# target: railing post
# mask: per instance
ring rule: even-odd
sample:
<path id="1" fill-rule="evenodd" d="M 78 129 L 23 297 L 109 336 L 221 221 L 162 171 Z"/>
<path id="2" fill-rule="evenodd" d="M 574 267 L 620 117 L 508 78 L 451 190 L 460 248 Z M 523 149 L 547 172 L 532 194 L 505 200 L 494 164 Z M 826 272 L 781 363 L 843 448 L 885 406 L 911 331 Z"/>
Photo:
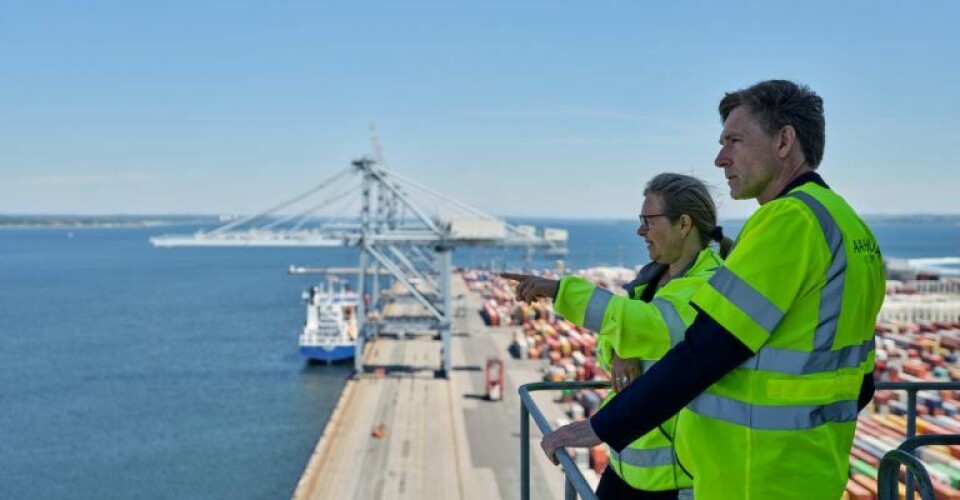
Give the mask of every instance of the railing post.
<path id="1" fill-rule="evenodd" d="M 529 411 L 525 404 L 521 399 L 521 500 L 530 500 L 530 458 L 529 441 L 530 437 L 529 420 Z"/>
<path id="2" fill-rule="evenodd" d="M 880 464 L 878 475 L 879 498 L 885 500 L 893 500 L 898 498 L 897 481 L 900 465 L 906 466 L 905 474 L 907 478 L 916 477 L 920 484 L 921 500 L 935 500 L 933 489 L 929 476 L 920 460 L 904 450 L 896 449 L 885 454 Z"/>
<path id="3" fill-rule="evenodd" d="M 916 435 L 916 427 L 917 411 L 916 407 L 917 397 L 917 389 L 907 389 L 908 401 L 908 409 L 907 430 L 906 438 L 909 439 Z M 914 486 L 913 475 L 908 471 L 905 476 L 906 500 L 914 500 Z"/>
<path id="4" fill-rule="evenodd" d="M 953 391 L 960 390 L 960 382 L 955 381 L 943 382 L 924 381 L 920 382 L 907 382 L 903 381 L 891 382 L 877 381 L 876 390 L 884 390 L 905 391 L 907 396 L 905 440 L 898 449 L 901 453 L 890 452 L 883 458 L 901 463 L 907 466 L 908 472 L 905 476 L 906 494 L 905 499 L 913 500 L 915 491 L 919 491 L 922 499 L 932 498 L 933 493 L 932 489 L 928 490 L 926 485 L 930 483 L 929 476 L 922 463 L 911 454 L 916 447 L 934 444 L 954 444 L 960 435 L 930 436 L 917 436 L 917 402 L 919 390 L 948 390 Z M 893 468 L 889 473 L 893 464 L 887 463 L 885 469 L 881 460 L 881 470 L 887 470 L 886 475 L 890 477 L 889 481 L 894 481 L 893 485 L 878 484 L 880 490 L 880 498 L 884 500 L 897 498 L 896 482 L 898 467 Z M 880 472 L 878 480 L 884 478 L 884 473 Z M 915 472 L 910 473 L 911 469 Z"/>
<path id="5" fill-rule="evenodd" d="M 552 428 L 544 415 L 530 395 L 532 391 L 597 388 L 610 388 L 609 382 L 599 381 L 587 382 L 539 382 L 522 385 L 518 389 L 522 407 L 521 412 L 521 441 L 521 500 L 529 500 L 530 495 L 529 460 L 529 420 L 532 419 L 542 433 L 546 435 L 552 432 Z M 565 447 L 560 447 L 554 457 L 559 461 L 565 476 L 565 498 L 574 499 L 578 496 L 585 500 L 596 500 L 596 495 L 570 455 Z"/>
<path id="6" fill-rule="evenodd" d="M 567 475 L 565 481 L 565 497 L 564 495 L 565 500 L 576 500 L 577 494 L 574 486 L 570 479 L 569 475 Z"/>
<path id="7" fill-rule="evenodd" d="M 917 389 L 907 388 L 908 401 L 907 410 L 908 414 L 906 434 L 907 439 L 916 436 L 916 426 L 917 412 L 916 408 L 917 398 Z"/>

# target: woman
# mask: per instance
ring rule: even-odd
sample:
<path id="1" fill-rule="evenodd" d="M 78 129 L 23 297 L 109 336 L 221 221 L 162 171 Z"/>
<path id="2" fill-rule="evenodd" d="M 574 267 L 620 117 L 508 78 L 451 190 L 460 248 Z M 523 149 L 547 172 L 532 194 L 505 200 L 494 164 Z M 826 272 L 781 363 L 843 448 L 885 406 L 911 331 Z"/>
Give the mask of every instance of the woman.
<path id="1" fill-rule="evenodd" d="M 637 234 L 644 239 L 652 262 L 641 269 L 635 280 L 626 286 L 629 297 L 617 296 L 580 277 L 568 276 L 558 281 L 529 275 L 503 274 L 506 278 L 518 281 L 517 295 L 521 300 L 530 301 L 543 297 L 553 298 L 557 312 L 573 323 L 592 329 L 598 333 L 597 357 L 599 364 L 611 374 L 614 390 L 619 392 L 681 340 L 687 327 L 693 322 L 696 312 L 688 303 L 696 290 L 710 279 L 732 246 L 732 240 L 724 237 L 717 221 L 715 205 L 705 185 L 693 176 L 665 173 L 656 176 L 646 186 Z M 610 450 L 610 464 L 604 471 L 596 492 L 599 498 L 676 499 L 688 495 L 693 480 L 677 461 L 673 446 L 677 417 L 673 416 L 659 428 L 639 438 L 620 453 Z M 719 255 L 708 246 L 711 240 L 719 242 Z"/>

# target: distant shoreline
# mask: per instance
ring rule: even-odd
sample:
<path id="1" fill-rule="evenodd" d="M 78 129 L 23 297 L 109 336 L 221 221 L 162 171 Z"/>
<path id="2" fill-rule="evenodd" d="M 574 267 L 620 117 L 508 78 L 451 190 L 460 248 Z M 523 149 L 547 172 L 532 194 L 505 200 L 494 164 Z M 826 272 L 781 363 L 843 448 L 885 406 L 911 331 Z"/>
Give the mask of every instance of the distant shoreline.
<path id="1" fill-rule="evenodd" d="M 218 216 L 204 215 L 182 216 L 178 215 L 108 216 L 34 215 L 0 215 L 0 229 L 128 229 L 182 225 L 195 225 L 222 224 L 239 217 L 236 216 Z M 939 224 L 960 225 L 960 214 L 936 214 L 872 215 L 868 214 L 863 217 L 868 224 L 882 223 L 927 224 Z M 524 217 L 504 216 L 509 223 L 521 223 L 538 221 L 548 223 L 635 223 L 634 219 L 622 218 L 566 217 Z M 721 219 L 720 224 L 742 224 L 747 219 L 739 218 Z"/>
<path id="2" fill-rule="evenodd" d="M 68 216 L 61 215 L 39 216 L 0 216 L 0 229 L 129 229 L 181 225 L 193 225 L 214 224 L 218 223 L 219 218 L 210 216 L 174 216 L 170 217 L 158 216 Z"/>
<path id="3" fill-rule="evenodd" d="M 37 229 L 127 229 L 172 226 L 177 225 L 192 224 L 188 222 L 160 221 L 155 222 L 105 223 L 52 223 L 48 224 L 42 223 L 7 224 L 0 222 L 0 230 Z M 198 222 L 197 224 L 203 224 Z"/>

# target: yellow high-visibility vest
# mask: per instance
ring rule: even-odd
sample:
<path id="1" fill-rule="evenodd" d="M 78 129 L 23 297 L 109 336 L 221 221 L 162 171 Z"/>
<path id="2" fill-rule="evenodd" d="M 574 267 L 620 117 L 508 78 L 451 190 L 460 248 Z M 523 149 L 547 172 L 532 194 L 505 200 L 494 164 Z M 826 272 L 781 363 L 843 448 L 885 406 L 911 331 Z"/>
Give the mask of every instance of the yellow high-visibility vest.
<path id="1" fill-rule="evenodd" d="M 642 358 L 643 369 L 647 369 L 684 337 L 684 333 L 697 314 L 689 302 L 694 293 L 708 281 L 722 264 L 722 259 L 709 247 L 700 252 L 690 267 L 670 280 L 656 292 L 650 303 L 638 300 L 646 287 L 657 285 L 649 282 L 656 270 L 656 264 L 647 265 L 638 275 L 640 282 L 630 292 L 630 298 L 613 294 L 581 278 L 569 276 L 561 280 L 555 303 L 555 310 L 569 321 L 598 332 L 597 361 L 601 367 L 609 371 L 613 351 L 623 358 Z M 676 439 L 676 415 L 656 429 L 640 437 L 619 453 L 610 448 L 610 468 L 632 487 L 648 491 L 659 491 L 690 488 L 694 482 L 678 463 L 672 440 Z M 611 391 L 604 403 L 614 396 Z"/>
<path id="2" fill-rule="evenodd" d="M 694 296 L 692 302 L 755 352 L 754 356 L 699 395 L 679 413 L 677 451 L 681 461 L 692 472 L 697 500 L 786 499 L 840 499 L 848 478 L 848 463 L 858 412 L 858 398 L 863 377 L 873 372 L 875 320 L 884 297 L 885 280 L 881 252 L 869 228 L 837 193 L 810 181 L 760 207 L 746 223 L 723 267 Z"/>

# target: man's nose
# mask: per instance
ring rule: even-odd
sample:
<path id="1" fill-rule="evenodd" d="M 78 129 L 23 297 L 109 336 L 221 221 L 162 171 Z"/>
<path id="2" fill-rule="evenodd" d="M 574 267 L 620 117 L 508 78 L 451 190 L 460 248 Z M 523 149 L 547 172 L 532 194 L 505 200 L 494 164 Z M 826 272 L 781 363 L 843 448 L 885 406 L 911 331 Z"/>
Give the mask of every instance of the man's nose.
<path id="1" fill-rule="evenodd" d="M 723 168 L 724 167 L 729 166 L 730 162 L 729 158 L 726 155 L 723 149 L 717 154 L 714 162 L 715 166 Z"/>

